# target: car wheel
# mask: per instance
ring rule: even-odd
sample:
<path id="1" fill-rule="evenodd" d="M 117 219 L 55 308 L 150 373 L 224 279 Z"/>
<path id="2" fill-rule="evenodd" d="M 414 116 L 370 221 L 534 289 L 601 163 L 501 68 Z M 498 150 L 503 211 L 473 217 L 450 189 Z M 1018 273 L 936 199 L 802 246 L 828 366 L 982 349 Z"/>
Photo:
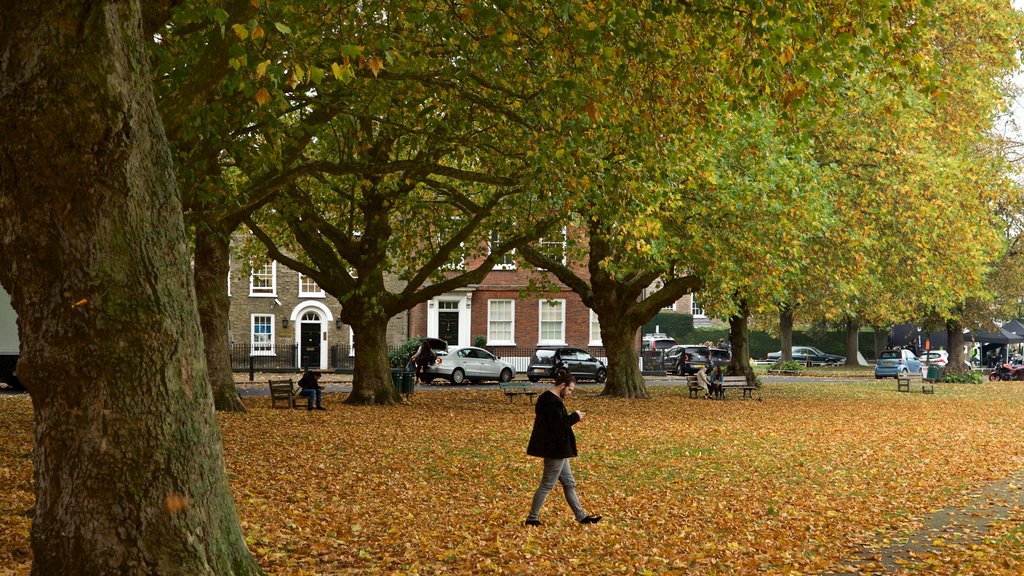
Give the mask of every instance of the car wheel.
<path id="1" fill-rule="evenodd" d="M 606 379 L 607 375 L 606 369 L 602 367 L 597 370 L 594 380 L 598 383 L 604 383 Z"/>
<path id="2" fill-rule="evenodd" d="M 506 383 L 511 381 L 513 377 L 512 371 L 508 368 L 504 368 L 501 372 L 499 376 L 499 382 Z"/>
<path id="3" fill-rule="evenodd" d="M 451 381 L 453 384 L 460 385 L 465 383 L 466 379 L 464 370 L 460 368 L 457 368 L 453 370 L 451 377 Z"/>

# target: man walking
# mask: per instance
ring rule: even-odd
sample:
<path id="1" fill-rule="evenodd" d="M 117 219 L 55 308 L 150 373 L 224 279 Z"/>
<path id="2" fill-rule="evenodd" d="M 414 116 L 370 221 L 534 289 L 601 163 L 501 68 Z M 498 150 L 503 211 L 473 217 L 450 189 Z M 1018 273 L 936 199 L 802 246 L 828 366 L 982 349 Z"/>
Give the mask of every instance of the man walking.
<path id="1" fill-rule="evenodd" d="M 553 489 L 556 481 L 561 483 L 566 499 L 576 518 L 580 523 L 589 524 L 600 522 L 602 516 L 588 514 L 579 503 L 575 490 L 575 483 L 570 466 L 569 459 L 578 455 L 572 426 L 586 416 L 582 410 L 569 415 L 564 405 L 564 400 L 572 395 L 576 384 L 574 377 L 563 367 L 556 372 L 554 385 L 539 396 L 535 408 L 535 422 L 527 450 L 528 455 L 543 458 L 543 473 L 541 482 L 533 497 L 532 506 L 525 522 L 527 526 L 540 526 L 539 513 L 549 492 Z"/>

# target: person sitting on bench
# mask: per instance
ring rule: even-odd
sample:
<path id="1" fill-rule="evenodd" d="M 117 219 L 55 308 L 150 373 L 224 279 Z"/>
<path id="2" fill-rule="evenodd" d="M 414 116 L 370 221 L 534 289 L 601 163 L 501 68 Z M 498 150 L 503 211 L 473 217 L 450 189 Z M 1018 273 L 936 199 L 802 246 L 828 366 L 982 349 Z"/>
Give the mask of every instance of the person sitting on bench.
<path id="1" fill-rule="evenodd" d="M 322 375 L 320 372 L 307 370 L 300 379 L 298 383 L 301 389 L 300 396 L 308 396 L 308 401 L 307 410 L 312 411 L 314 408 L 314 396 L 315 398 L 315 408 L 318 410 L 326 410 L 322 407 L 321 400 L 323 387 L 318 382 Z"/>

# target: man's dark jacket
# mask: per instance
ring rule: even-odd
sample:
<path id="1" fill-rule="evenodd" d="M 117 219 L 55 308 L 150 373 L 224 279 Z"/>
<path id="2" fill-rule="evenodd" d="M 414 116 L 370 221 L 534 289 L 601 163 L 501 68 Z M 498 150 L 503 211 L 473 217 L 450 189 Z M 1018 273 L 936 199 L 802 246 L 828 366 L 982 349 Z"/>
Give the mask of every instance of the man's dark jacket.
<path id="1" fill-rule="evenodd" d="M 567 458 L 577 456 L 576 442 L 572 426 L 581 419 L 577 413 L 568 414 L 562 400 L 549 390 L 540 395 L 535 406 L 535 418 L 533 430 L 527 449 L 528 455 L 546 458 Z"/>

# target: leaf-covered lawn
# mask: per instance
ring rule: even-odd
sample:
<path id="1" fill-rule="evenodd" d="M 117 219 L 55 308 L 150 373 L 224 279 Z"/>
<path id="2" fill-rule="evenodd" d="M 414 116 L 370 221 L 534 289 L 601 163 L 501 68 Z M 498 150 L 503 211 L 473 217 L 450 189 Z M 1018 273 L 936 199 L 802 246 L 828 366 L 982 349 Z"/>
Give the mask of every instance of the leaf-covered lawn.
<path id="1" fill-rule="evenodd" d="M 339 396 L 327 396 L 328 412 L 270 409 L 268 397 L 247 398 L 250 413 L 221 415 L 228 466 L 243 527 L 254 555 L 273 574 L 400 573 L 578 573 L 814 574 L 837 569 L 857 550 L 919 529 L 922 515 L 964 501 L 969 491 L 1024 469 L 1024 384 L 939 385 L 935 395 L 896 393 L 894 380 L 885 382 L 770 384 L 762 391 L 764 401 L 739 400 L 734 392 L 726 402 L 688 399 L 682 389 L 654 387 L 654 400 L 629 402 L 596 397 L 596 388 L 580 387 L 569 407 L 587 410 L 587 419 L 576 427 L 581 456 L 573 461 L 580 499 L 589 512 L 605 515 L 605 521 L 588 527 L 576 524 L 557 486 L 542 511 L 543 528 L 522 526 L 540 471 L 539 461 L 524 454 L 532 422 L 532 407 L 523 399 L 510 403 L 496 391 L 458 389 L 417 392 L 411 405 L 386 408 L 344 407 Z M 0 428 L 9 431 L 0 447 L 0 478 L 6 490 L 0 509 L 0 565 L 27 575 L 29 522 L 22 514 L 31 506 L 30 403 L 25 396 L 0 398 Z M 1020 574 L 1024 569 L 1020 511 L 972 546 L 945 549 L 940 557 L 919 559 L 926 573 Z"/>

